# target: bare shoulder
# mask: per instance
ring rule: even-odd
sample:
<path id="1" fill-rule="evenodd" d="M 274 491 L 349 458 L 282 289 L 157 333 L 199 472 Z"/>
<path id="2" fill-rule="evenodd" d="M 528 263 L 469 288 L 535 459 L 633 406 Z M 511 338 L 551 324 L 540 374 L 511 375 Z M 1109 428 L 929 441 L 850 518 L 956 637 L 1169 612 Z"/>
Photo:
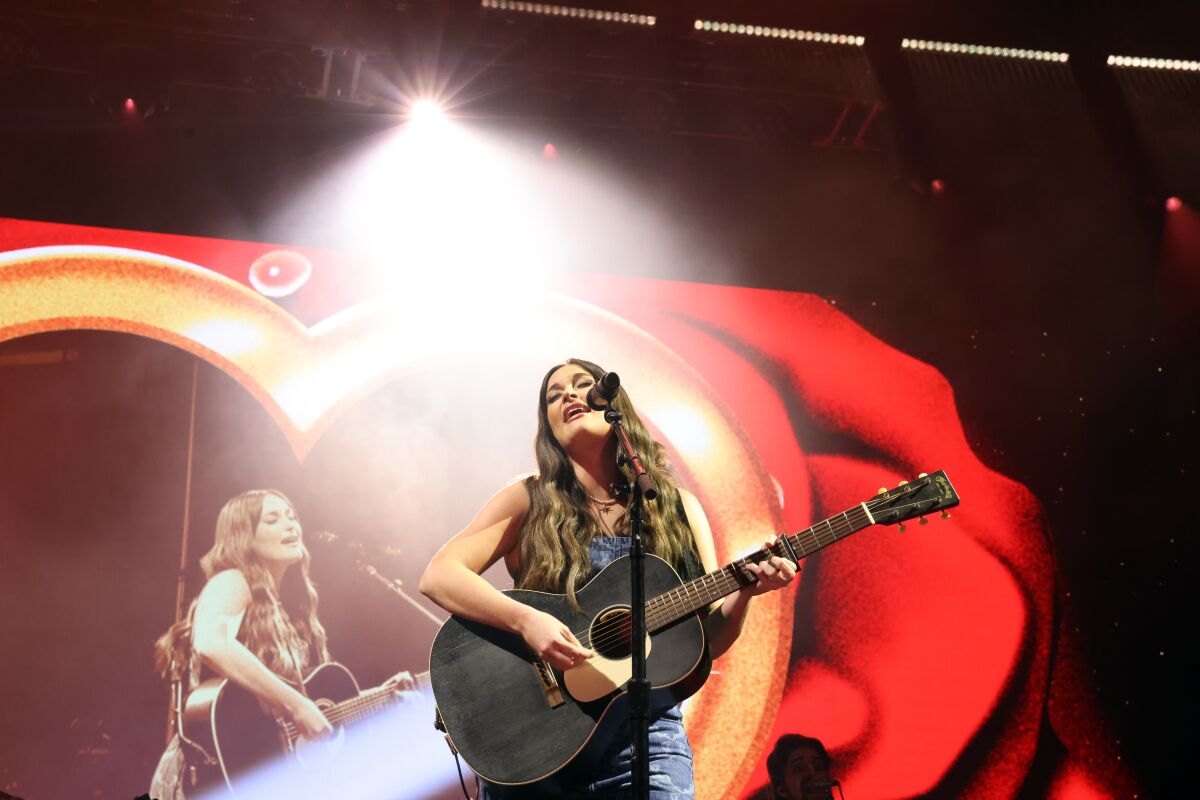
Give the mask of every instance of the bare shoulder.
<path id="1" fill-rule="evenodd" d="M 523 516 L 528 513 L 530 506 L 530 499 L 525 480 L 533 476 L 523 475 L 515 478 L 495 494 L 488 502 L 486 507 L 490 507 L 504 517 L 510 517 Z"/>
<path id="2" fill-rule="evenodd" d="M 218 573 L 207 582 L 201 591 L 198 602 L 201 609 L 227 613 L 236 613 L 242 611 L 250 604 L 252 597 L 250 586 L 244 574 L 239 569 L 231 568 Z"/>
<path id="3" fill-rule="evenodd" d="M 689 490 L 683 487 L 678 487 L 679 492 L 682 504 L 690 522 L 694 525 L 702 520 L 706 520 L 706 515 L 702 506 L 698 498 Z"/>
<path id="4" fill-rule="evenodd" d="M 430 568 L 436 568 L 439 563 L 447 561 L 460 563 L 476 573 L 481 573 L 498 560 L 516 549 L 520 530 L 524 524 L 530 508 L 530 499 L 523 481 L 518 480 L 510 483 L 494 494 L 483 506 L 465 528 L 445 543 L 431 561 Z"/>
<path id="5" fill-rule="evenodd" d="M 680 498 L 686 515 L 701 562 L 706 571 L 714 571 L 717 567 L 716 550 L 712 532 L 707 516 L 698 498 L 691 492 L 683 487 L 679 487 Z"/>

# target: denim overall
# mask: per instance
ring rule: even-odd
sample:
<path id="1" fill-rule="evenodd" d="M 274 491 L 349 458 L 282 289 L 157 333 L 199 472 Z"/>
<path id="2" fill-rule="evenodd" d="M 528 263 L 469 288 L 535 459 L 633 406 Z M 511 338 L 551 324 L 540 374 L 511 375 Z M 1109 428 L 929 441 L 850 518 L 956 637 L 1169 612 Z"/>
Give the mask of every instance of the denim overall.
<path id="1" fill-rule="evenodd" d="M 677 800 L 694 796 L 692 751 L 683 725 L 681 710 L 676 706 L 662 711 L 652 720 L 649 732 L 650 762 L 650 797 L 654 800 Z M 626 720 L 601 756 L 593 772 L 574 785 L 556 790 L 554 796 L 576 800 L 591 799 L 617 800 L 631 797 L 632 791 L 630 728 Z M 629 537 L 595 537 L 590 544 L 590 555 L 593 574 L 629 551 Z M 513 798 L 536 796 L 536 785 L 504 787 L 481 782 L 480 800 L 509 800 Z"/>

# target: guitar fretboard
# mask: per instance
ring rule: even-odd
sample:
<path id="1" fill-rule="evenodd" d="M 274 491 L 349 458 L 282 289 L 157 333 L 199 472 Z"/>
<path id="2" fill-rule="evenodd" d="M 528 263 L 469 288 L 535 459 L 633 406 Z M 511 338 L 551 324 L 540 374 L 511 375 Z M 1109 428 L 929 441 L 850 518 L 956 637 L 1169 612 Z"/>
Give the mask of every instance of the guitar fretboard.
<path id="1" fill-rule="evenodd" d="M 398 689 L 393 686 L 385 685 L 365 691 L 354 697 L 336 704 L 323 710 L 325 717 L 333 726 L 342 726 L 367 718 L 398 700 Z M 282 723 L 285 733 L 289 740 L 294 742 L 300 735 L 291 721 Z M 427 671 L 414 675 L 418 687 L 427 687 L 429 679 Z"/>
<path id="2" fill-rule="evenodd" d="M 342 725 L 358 721 L 374 714 L 396 700 L 396 693 L 394 689 L 381 687 L 376 689 L 369 690 L 350 700 L 338 704 L 324 713 L 332 725 Z"/>
<path id="3" fill-rule="evenodd" d="M 717 570 L 685 583 L 648 601 L 646 605 L 646 625 L 649 632 L 654 632 L 752 583 L 754 578 L 744 571 L 747 564 L 759 562 L 771 556 L 779 556 L 795 562 L 855 532 L 871 525 L 873 521 L 865 506 L 861 504 L 798 533 L 782 536 L 772 548 L 765 548 L 750 554 Z"/>

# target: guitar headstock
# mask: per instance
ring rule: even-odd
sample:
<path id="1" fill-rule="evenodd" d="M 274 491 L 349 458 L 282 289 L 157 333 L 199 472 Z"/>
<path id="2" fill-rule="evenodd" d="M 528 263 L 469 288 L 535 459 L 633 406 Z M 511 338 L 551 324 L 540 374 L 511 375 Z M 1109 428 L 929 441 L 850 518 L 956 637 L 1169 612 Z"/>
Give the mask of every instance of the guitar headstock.
<path id="1" fill-rule="evenodd" d="M 924 516 L 940 510 L 943 517 L 949 517 L 948 509 L 959 505 L 960 499 L 943 470 L 930 474 L 923 473 L 911 482 L 903 482 L 893 490 L 881 489 L 877 495 L 865 503 L 876 524 L 894 524 L 921 517 L 924 525 Z M 906 527 L 901 523 L 900 531 Z"/>

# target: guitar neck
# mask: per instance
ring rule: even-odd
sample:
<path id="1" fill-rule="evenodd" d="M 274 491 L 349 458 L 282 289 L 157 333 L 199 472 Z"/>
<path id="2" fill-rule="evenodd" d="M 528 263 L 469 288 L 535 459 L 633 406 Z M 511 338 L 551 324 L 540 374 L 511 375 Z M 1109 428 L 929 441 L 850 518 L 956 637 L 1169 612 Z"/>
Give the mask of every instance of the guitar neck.
<path id="1" fill-rule="evenodd" d="M 324 709 L 324 714 L 331 724 L 336 726 L 349 724 L 371 716 L 397 700 L 397 687 L 387 684 L 361 692 L 356 696 Z M 418 690 L 429 689 L 429 671 L 412 675 Z M 296 735 L 294 726 L 287 722 L 284 727 L 289 737 L 294 739 Z"/>
<path id="2" fill-rule="evenodd" d="M 745 570 L 746 565 L 777 556 L 796 562 L 854 533 L 875 523 L 864 502 L 796 534 L 781 536 L 774 546 L 756 551 L 717 570 L 685 583 L 648 601 L 646 605 L 646 627 L 651 632 L 656 631 L 752 583 L 753 579 Z"/>
<path id="3" fill-rule="evenodd" d="M 334 725 L 345 725 L 371 716 L 395 700 L 395 693 L 393 689 L 384 687 L 378 687 L 366 691 L 355 697 L 337 704 L 325 711 L 326 718 Z"/>

